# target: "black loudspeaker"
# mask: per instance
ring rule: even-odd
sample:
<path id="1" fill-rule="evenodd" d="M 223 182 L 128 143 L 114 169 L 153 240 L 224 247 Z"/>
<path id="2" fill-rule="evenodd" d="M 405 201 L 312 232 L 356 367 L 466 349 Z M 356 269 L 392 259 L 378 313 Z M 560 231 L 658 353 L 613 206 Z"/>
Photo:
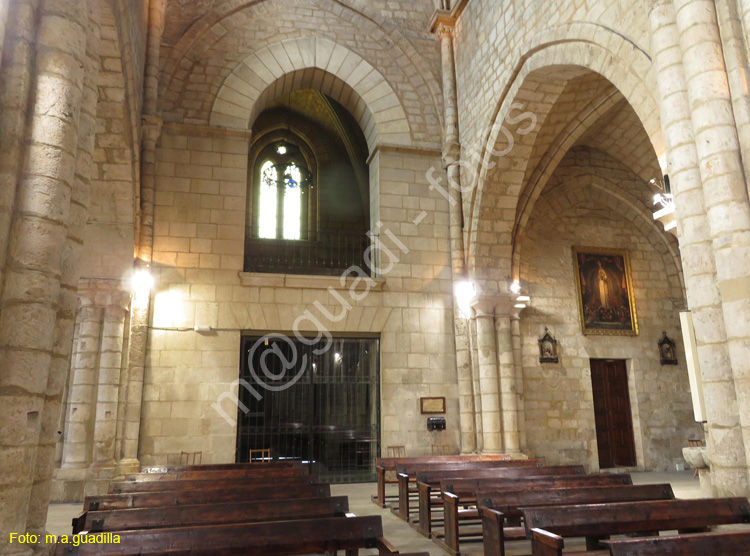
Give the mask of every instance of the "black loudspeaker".
<path id="1" fill-rule="evenodd" d="M 443 417 L 428 417 L 427 422 L 427 427 L 428 431 L 441 431 L 446 429 L 446 419 Z"/>

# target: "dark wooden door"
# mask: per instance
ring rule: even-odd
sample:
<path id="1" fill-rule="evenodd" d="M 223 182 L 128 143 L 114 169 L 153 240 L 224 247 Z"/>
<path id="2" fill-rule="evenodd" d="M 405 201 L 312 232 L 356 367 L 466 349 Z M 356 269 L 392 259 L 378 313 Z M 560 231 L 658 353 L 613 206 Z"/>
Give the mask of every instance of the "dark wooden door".
<path id="1" fill-rule="evenodd" d="M 613 360 L 591 359 L 591 373 L 599 462 L 601 468 L 624 467 L 631 467 L 636 465 L 635 449 L 626 365 L 624 360 Z"/>

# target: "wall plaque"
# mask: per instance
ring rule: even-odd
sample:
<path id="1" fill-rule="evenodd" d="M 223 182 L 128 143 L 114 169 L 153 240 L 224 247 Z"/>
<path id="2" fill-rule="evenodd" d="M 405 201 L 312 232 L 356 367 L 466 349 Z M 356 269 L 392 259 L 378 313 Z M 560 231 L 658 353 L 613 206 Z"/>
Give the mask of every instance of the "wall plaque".
<path id="1" fill-rule="evenodd" d="M 421 414 L 445 414 L 446 410 L 446 401 L 445 397 L 431 397 L 427 398 L 420 398 L 420 404 Z"/>

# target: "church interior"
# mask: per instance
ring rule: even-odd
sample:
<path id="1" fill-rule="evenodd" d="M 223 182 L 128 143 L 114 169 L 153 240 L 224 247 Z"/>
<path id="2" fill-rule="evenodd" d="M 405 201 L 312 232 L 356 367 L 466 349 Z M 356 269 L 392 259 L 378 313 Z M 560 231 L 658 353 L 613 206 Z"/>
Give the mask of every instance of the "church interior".
<path id="1" fill-rule="evenodd" d="M 28 0 L 0 1 L 0 554 L 64 554 L 48 539 L 53 514 L 74 517 L 85 502 L 107 496 L 150 471 L 169 479 L 231 481 L 268 466 L 267 489 L 300 470 L 352 499 L 357 515 L 382 513 L 386 533 L 421 554 L 461 554 L 449 530 L 449 496 L 435 473 L 458 461 L 453 478 L 485 477 L 484 467 L 551 469 L 631 486 L 673 481 L 674 493 L 708 503 L 738 499 L 747 523 L 750 492 L 750 157 L 750 40 L 749 0 Z M 412 529 L 392 533 L 413 517 L 399 505 L 429 482 L 446 522 L 430 541 L 422 505 Z M 491 554 L 488 531 L 504 517 L 476 500 L 468 511 L 484 533 L 467 554 Z M 537 538 L 509 554 L 546 555 Z M 100 548 L 75 546 L 81 554 L 132 554 Z M 381 485 L 397 506 L 383 512 Z M 693 523 L 663 530 L 704 531 Z M 711 554 L 747 553 L 718 547 Z M 223 553 L 276 554 L 249 549 Z"/>

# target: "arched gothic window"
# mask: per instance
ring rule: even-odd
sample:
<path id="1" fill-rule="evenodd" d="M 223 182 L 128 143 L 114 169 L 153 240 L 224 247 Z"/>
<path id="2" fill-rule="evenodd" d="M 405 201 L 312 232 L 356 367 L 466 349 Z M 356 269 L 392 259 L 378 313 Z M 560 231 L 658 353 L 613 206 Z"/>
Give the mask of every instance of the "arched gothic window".
<path id="1" fill-rule="evenodd" d="M 296 146 L 286 142 L 280 141 L 264 148 L 257 160 L 257 181 L 259 191 L 256 206 L 255 222 L 257 222 L 257 237 L 265 239 L 275 239 L 296 240 L 303 239 L 307 233 L 306 218 L 307 208 L 306 201 L 311 179 L 304 159 Z"/>

